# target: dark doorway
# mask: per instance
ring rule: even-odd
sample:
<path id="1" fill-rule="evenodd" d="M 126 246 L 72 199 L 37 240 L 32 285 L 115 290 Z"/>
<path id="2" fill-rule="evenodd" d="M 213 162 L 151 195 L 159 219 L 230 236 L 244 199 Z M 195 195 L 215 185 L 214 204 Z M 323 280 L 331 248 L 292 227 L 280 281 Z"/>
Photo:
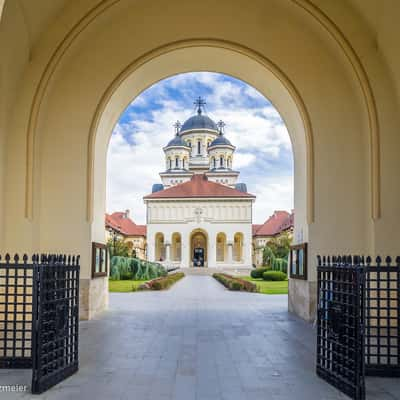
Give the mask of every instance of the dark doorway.
<path id="1" fill-rule="evenodd" d="M 193 258 L 193 263 L 194 267 L 204 267 L 204 248 L 196 248 L 194 249 Z"/>

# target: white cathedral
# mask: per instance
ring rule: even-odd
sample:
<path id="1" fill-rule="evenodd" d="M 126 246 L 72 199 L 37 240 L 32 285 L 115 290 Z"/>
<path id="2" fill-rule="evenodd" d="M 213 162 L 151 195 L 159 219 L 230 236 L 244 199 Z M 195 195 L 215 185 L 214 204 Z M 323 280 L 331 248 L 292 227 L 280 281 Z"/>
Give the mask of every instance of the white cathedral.
<path id="1" fill-rule="evenodd" d="M 176 130 L 175 137 L 163 148 L 166 162 L 165 171 L 160 173 L 162 184 L 153 184 L 152 193 L 144 197 L 147 210 L 147 256 L 150 261 L 161 262 L 169 267 L 250 268 L 252 264 L 252 206 L 256 196 L 248 193 L 245 183 L 236 183 L 240 172 L 233 170 L 233 157 L 235 148 L 224 134 L 224 123 L 221 121 L 217 124 L 204 113 L 205 102 L 199 97 L 196 101 L 197 114 L 191 117 L 182 125 L 178 121 L 175 125 Z"/>

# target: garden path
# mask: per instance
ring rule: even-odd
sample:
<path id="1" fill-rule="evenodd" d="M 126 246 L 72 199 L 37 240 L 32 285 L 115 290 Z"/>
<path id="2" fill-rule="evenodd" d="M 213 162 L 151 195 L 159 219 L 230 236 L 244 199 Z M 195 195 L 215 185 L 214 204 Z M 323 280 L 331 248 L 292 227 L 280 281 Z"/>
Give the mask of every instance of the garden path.
<path id="1" fill-rule="evenodd" d="M 31 397 L 36 399 L 67 400 L 91 399 L 168 400 L 172 399 L 193 400 L 285 400 L 289 399 L 326 400 L 346 399 L 343 395 L 315 375 L 314 331 L 311 326 L 287 312 L 287 296 L 232 292 L 228 291 L 210 276 L 187 276 L 167 291 L 154 292 L 114 293 L 110 294 L 110 309 L 95 319 L 81 323 L 80 352 L 80 368 L 79 372 L 42 395 Z M 400 399 L 400 387 L 398 380 L 367 378 L 368 391 L 367 399 L 384 400 Z M 30 371 L 14 370 L 0 370 L 0 384 L 30 384 Z M 0 399 L 31 398 L 28 392 L 24 394 L 0 393 Z"/>

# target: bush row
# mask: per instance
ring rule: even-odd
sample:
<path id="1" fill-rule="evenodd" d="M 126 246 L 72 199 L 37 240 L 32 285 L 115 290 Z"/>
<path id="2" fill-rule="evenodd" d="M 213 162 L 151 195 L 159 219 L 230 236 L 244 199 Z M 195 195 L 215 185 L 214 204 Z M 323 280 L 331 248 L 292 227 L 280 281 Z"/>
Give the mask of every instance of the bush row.
<path id="1" fill-rule="evenodd" d="M 145 280 L 157 278 L 163 276 L 167 274 L 166 270 L 161 264 L 147 261 L 136 258 L 119 256 L 112 256 L 110 263 L 110 279 L 113 280 Z"/>
<path id="2" fill-rule="evenodd" d="M 268 271 L 272 269 L 269 267 L 260 267 L 252 270 L 250 274 L 252 279 L 259 279 L 263 278 L 263 273 Z"/>
<path id="3" fill-rule="evenodd" d="M 173 285 L 176 282 L 185 276 L 183 272 L 178 272 L 169 275 L 151 280 L 140 286 L 140 289 L 143 290 L 149 289 L 152 290 L 160 290 L 167 289 Z"/>
<path id="4" fill-rule="evenodd" d="M 257 291 L 257 288 L 255 284 L 251 282 L 223 273 L 215 273 L 214 272 L 213 277 L 230 290 L 238 291 L 255 292 Z"/>
<path id="5" fill-rule="evenodd" d="M 260 267 L 262 268 L 257 268 L 252 270 L 251 273 L 251 277 L 254 279 L 262 279 L 268 281 L 283 281 L 287 279 L 287 276 L 285 272 L 273 270 L 272 271 L 270 267 Z"/>
<path id="6" fill-rule="evenodd" d="M 268 271 L 264 272 L 262 278 L 266 281 L 283 281 L 287 280 L 287 274 L 281 271 L 270 270 L 272 271 Z"/>

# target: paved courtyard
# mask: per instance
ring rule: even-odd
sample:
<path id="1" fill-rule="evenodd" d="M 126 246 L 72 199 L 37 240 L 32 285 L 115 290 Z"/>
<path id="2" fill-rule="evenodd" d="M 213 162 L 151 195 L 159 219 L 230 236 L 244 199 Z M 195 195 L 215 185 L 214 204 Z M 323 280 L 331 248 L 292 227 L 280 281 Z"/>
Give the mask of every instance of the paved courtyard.
<path id="1" fill-rule="evenodd" d="M 281 400 L 285 399 L 330 400 L 347 398 L 317 377 L 314 372 L 314 333 L 311 326 L 287 313 L 287 296 L 230 292 L 209 276 L 187 276 L 168 291 L 160 292 L 116 293 L 110 296 L 110 309 L 94 320 L 81 323 L 80 354 L 80 369 L 78 373 L 40 396 L 32 396 L 27 392 L 22 394 L 0 393 L 0 399 L 32 398 L 39 399 L 94 399 L 167 400 L 171 399 L 190 400 Z M 391 379 L 367 378 L 367 399 L 386 400 L 400 399 L 400 381 Z M 0 370 L 0 385 L 11 384 L 30 384 L 31 372 L 26 370 Z"/>

